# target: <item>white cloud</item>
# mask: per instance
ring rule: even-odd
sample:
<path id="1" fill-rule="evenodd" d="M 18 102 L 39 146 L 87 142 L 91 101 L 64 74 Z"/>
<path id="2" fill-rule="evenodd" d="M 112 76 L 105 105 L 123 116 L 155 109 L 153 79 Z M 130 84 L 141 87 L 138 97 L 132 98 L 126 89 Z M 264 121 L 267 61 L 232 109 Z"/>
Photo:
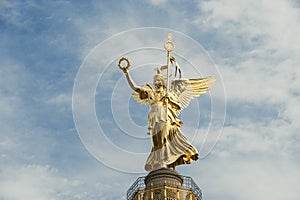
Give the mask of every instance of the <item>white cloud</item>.
<path id="1" fill-rule="evenodd" d="M 153 6 L 128 4 L 92 3 L 82 7 L 72 3 L 51 3 L 44 7 L 42 3 L 38 8 L 34 19 L 40 22 L 44 16 L 38 18 L 40 12 L 50 14 L 46 15 L 48 24 L 57 31 L 55 35 L 41 31 L 36 35 L 32 32 L 30 20 L 15 4 L 3 5 L 11 12 L 1 12 L 7 23 L 28 32 L 33 38 L 40 37 L 48 41 L 47 45 L 60 47 L 63 59 L 84 58 L 93 47 L 107 37 L 120 31 L 143 26 L 161 26 L 170 27 L 196 37 L 206 35 L 210 36 L 202 40 L 218 64 L 225 82 L 229 104 L 238 104 L 228 112 L 227 124 L 217 146 L 209 157 L 186 168 L 202 188 L 209 199 L 284 199 L 293 200 L 297 198 L 297 185 L 299 185 L 299 165 L 297 157 L 300 148 L 298 143 L 299 117 L 299 94 L 300 76 L 298 68 L 299 64 L 299 10 L 291 6 L 288 1 L 221 1 L 213 0 L 200 2 L 198 11 L 183 10 L 189 6 L 178 6 L 177 2 L 167 4 L 163 1 L 152 1 Z M 90 159 L 93 167 L 87 166 L 73 150 L 81 152 L 83 148 L 79 142 L 70 143 L 63 135 L 55 136 L 59 127 L 55 123 L 44 129 L 41 124 L 48 124 L 50 117 L 65 123 L 73 124 L 61 115 L 49 116 L 48 109 L 70 105 L 70 97 L 72 77 L 68 79 L 66 85 L 56 83 L 56 76 L 42 77 L 54 82 L 50 86 L 40 85 L 36 86 L 34 74 L 42 68 L 31 68 L 30 62 L 36 62 L 37 57 L 32 57 L 24 69 L 21 65 L 6 65 L 1 58 L 1 66 L 10 66 L 0 69 L 1 77 L 0 105 L 1 133 L 0 148 L 1 174 L 0 187 L 2 198 L 53 199 L 106 199 L 116 187 L 121 190 L 114 194 L 116 199 L 124 194 L 137 175 L 130 177 L 126 176 L 102 166 Z M 144 38 L 152 34 L 143 34 L 142 37 L 131 37 L 104 47 L 105 52 L 94 59 L 115 58 L 111 48 L 132 50 L 132 46 L 145 46 Z M 165 62 L 165 57 L 147 51 L 131 56 L 136 65 L 153 62 Z M 46 104 L 37 117 L 35 107 L 24 101 L 24 97 L 30 100 L 31 94 L 26 94 L 25 87 L 39 89 L 45 92 L 34 97 Z M 181 54 L 189 54 L 192 61 L 201 67 L 207 64 L 192 49 L 186 48 L 177 40 L 176 53 Z M 137 67 L 135 77 L 140 84 L 152 80 L 152 67 L 143 75 Z M 266 119 L 239 112 L 245 106 L 257 111 L 257 116 L 270 110 L 270 114 L 265 114 Z M 115 82 L 111 78 L 119 69 L 115 68 L 108 71 L 104 82 L 109 85 Z M 185 77 L 193 76 L 194 71 L 190 68 L 183 70 Z M 204 131 L 202 136 L 195 138 L 195 145 L 200 146 L 204 138 Z M 52 158 L 58 146 L 62 149 L 59 154 L 64 158 Z M 185 134 L 189 135 L 194 129 L 185 123 Z M 54 49 L 47 49 L 38 56 L 43 58 Z M 74 76 L 76 67 L 68 68 L 70 76 Z M 124 165 L 132 165 L 132 160 L 123 158 Z M 32 117 L 40 118 L 39 124 L 32 123 Z M 58 74 L 55 68 L 49 68 L 46 72 Z M 42 165 L 33 163 L 50 163 L 58 168 Z M 154 36 L 164 41 L 166 35 L 158 35 Z M 22 53 L 23 49 L 12 49 L 11 52 Z M 56 92 L 46 90 L 50 87 L 57 87 Z M 214 143 L 214 138 L 208 136 L 207 142 Z M 53 60 L 46 57 L 45 61 L 52 65 Z M 17 41 L 17 38 L 10 38 L 4 42 Z M 75 52 L 70 58 L 64 52 Z M 126 142 L 125 146 L 133 146 L 134 142 Z M 79 42 L 69 43 L 69 37 Z M 63 109 L 64 113 L 71 115 L 70 110 Z M 144 163 L 137 162 L 136 165 L 143 167 Z M 211 71 L 203 69 L 208 76 Z M 79 99 L 83 105 L 86 98 Z M 62 168 L 57 162 L 66 164 Z M 125 89 L 120 96 L 126 96 Z M 94 78 L 92 72 L 88 78 Z M 72 165 L 76 159 L 77 166 Z M 72 148 L 66 145 L 66 140 Z M 85 12 L 88 8 L 92 12 Z M 32 7 L 37 5 L 27 4 Z"/>
<path id="2" fill-rule="evenodd" d="M 52 168 L 48 166 L 29 165 L 19 168 L 7 168 L 1 171 L 0 191 L 0 197 L 4 199 L 13 199 L 11 200 L 24 199 L 40 200 L 61 199 L 62 196 L 65 199 L 74 198 L 73 194 L 70 194 L 70 188 L 79 186 L 80 182 L 76 180 L 69 180 L 65 178 L 58 175 L 57 170 Z M 81 197 L 76 199 L 82 199 Z"/>
<path id="3" fill-rule="evenodd" d="M 72 102 L 72 98 L 70 94 L 69 94 L 62 93 L 58 95 L 47 100 L 47 103 L 60 106 L 63 105 L 65 105 L 70 106 Z"/>
<path id="4" fill-rule="evenodd" d="M 149 0 L 149 4 L 150 3 L 154 5 L 157 6 L 165 4 L 168 0 Z"/>
<path id="5" fill-rule="evenodd" d="M 253 1 L 245 0 L 242 2 L 234 0 L 224 1 L 215 0 L 211 1 L 201 1 L 199 4 L 199 8 L 206 14 L 195 20 L 195 23 L 210 29 L 218 29 L 229 38 L 233 39 L 234 37 L 238 37 L 244 40 L 240 45 L 246 44 L 252 40 L 263 39 L 264 43 L 262 47 L 266 50 L 271 49 L 277 51 L 284 56 L 293 57 L 297 57 L 299 50 L 299 37 L 296 36 L 299 31 L 299 20 L 300 16 L 297 8 L 292 7 L 289 1 L 282 0 L 274 2 L 269 0 L 257 1 Z"/>
<path id="6" fill-rule="evenodd" d="M 235 0 L 225 1 L 212 0 L 214 1 L 204 1 L 199 3 L 199 8 L 206 13 L 199 18 L 206 21 L 202 21 L 194 22 L 202 25 L 210 31 L 219 31 L 219 35 L 226 39 L 223 43 L 224 47 L 218 52 L 226 51 L 226 43 L 229 45 L 234 44 L 241 49 L 228 56 L 227 58 L 223 58 L 215 51 L 214 56 L 218 57 L 219 65 L 226 86 L 229 103 L 235 101 L 254 102 L 268 104 L 275 106 L 280 105 L 282 106 L 277 110 L 284 114 L 284 117 L 293 121 L 298 117 L 297 113 L 292 111 L 289 107 L 299 110 L 300 106 L 298 99 L 300 77 L 298 68 L 299 64 L 299 38 L 296 33 L 299 33 L 299 13 L 297 8 L 292 7 L 289 1 L 278 1 L 274 2 L 266 0 L 258 2 L 252 1 L 244 1 L 241 3 Z M 253 41 L 263 39 L 259 44 Z M 232 60 L 229 64 L 225 61 Z M 247 48 L 242 48 L 244 44 Z M 287 110 L 282 112 L 282 108 Z"/>
<path id="7" fill-rule="evenodd" d="M 256 199 L 266 199 L 283 200 L 285 199 L 294 200 L 298 199 L 297 186 L 299 184 L 300 174 L 298 169 L 298 165 L 291 160 L 279 158 L 273 160 L 256 158 L 252 159 L 232 157 L 216 157 L 213 159 L 207 159 L 202 162 L 201 171 L 203 173 L 197 174 L 193 174 L 195 180 L 196 177 L 199 186 L 203 189 L 204 197 L 207 199 L 219 199 L 220 195 L 224 199 L 241 199 L 245 200 Z"/>

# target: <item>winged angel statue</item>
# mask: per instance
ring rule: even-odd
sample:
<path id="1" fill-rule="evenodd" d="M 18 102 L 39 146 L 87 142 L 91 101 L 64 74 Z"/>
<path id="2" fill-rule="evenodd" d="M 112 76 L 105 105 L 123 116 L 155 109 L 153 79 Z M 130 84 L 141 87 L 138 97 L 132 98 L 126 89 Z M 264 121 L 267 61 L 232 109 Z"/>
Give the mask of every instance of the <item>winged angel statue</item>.
<path id="1" fill-rule="evenodd" d="M 188 164 L 198 159 L 198 151 L 187 139 L 180 130 L 182 123 L 179 117 L 180 112 L 189 105 L 189 102 L 194 98 L 207 92 L 211 87 L 215 81 L 215 79 L 211 77 L 192 79 L 182 79 L 180 70 L 180 78 L 174 79 L 171 82 L 170 89 L 168 89 L 168 71 L 166 77 L 162 74 L 164 70 L 169 68 L 170 63 L 176 64 L 176 68 L 180 69 L 174 57 L 170 56 L 170 52 L 167 48 L 168 52 L 168 65 L 156 68 L 156 74 L 153 79 L 154 89 L 148 82 L 143 86 L 139 86 L 134 82 L 129 73 L 130 61 L 124 57 L 119 60 L 119 66 L 125 75 L 130 87 L 134 90 L 133 97 L 136 102 L 150 106 L 150 108 L 148 115 L 148 133 L 151 138 L 152 146 L 151 152 L 146 162 L 145 167 L 145 171 L 151 171 L 163 168 L 171 168 L 175 169 L 176 166 L 183 164 Z M 120 64 L 124 61 L 128 62 L 126 68 Z"/>

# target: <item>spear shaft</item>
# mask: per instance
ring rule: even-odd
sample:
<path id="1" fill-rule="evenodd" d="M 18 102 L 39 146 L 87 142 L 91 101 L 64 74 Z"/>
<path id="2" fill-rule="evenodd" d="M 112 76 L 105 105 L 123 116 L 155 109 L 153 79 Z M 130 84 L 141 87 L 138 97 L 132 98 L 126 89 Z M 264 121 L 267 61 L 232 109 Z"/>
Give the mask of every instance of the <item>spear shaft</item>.
<path id="1" fill-rule="evenodd" d="M 166 94 L 168 94 L 169 90 L 169 70 L 170 66 L 171 50 L 172 52 L 175 48 L 175 47 L 174 43 L 170 40 L 172 39 L 172 35 L 170 32 L 168 35 L 168 41 L 164 43 L 164 47 L 167 51 L 167 72 L 166 89 Z M 166 98 L 166 123 L 168 119 L 168 98 Z"/>
<path id="2" fill-rule="evenodd" d="M 167 56 L 167 60 L 168 58 L 167 63 L 167 73 L 166 88 L 166 95 L 168 95 L 169 89 L 169 75 L 170 59 L 170 51 L 168 51 Z M 168 120 L 168 103 L 169 99 L 167 97 L 166 99 L 166 123 Z"/>

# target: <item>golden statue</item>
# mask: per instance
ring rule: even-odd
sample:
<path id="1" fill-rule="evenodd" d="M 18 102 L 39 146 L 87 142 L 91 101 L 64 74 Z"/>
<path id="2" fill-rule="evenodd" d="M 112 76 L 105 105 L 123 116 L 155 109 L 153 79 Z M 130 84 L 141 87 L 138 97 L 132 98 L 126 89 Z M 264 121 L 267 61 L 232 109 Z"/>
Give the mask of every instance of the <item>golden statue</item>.
<path id="1" fill-rule="evenodd" d="M 152 149 L 144 167 L 146 171 L 151 171 L 163 168 L 171 168 L 175 169 L 176 165 L 187 164 L 198 159 L 198 151 L 187 139 L 180 130 L 182 123 L 178 117 L 181 111 L 188 106 L 189 103 L 193 98 L 205 93 L 212 85 L 215 81 L 215 79 L 211 77 L 194 79 L 182 79 L 180 69 L 174 57 L 170 55 L 170 52 L 174 50 L 174 45 L 171 40 L 171 34 L 168 34 L 168 42 L 165 42 L 164 46 L 168 53 L 168 64 L 156 69 L 157 74 L 153 77 L 153 82 L 155 89 L 148 83 L 144 86 L 137 86 L 129 74 L 130 61 L 126 58 L 121 58 L 118 65 L 125 75 L 130 86 L 134 91 L 133 96 L 134 100 L 145 105 L 149 105 L 150 109 L 148 115 L 148 134 L 150 135 L 152 144 Z M 169 69 L 171 63 L 176 65 L 175 78 L 178 69 L 180 77 L 172 80 L 170 89 L 168 88 L 169 76 Z M 167 70 L 167 74 L 165 78 L 162 74 L 164 70 Z M 127 61 L 127 66 L 122 66 L 123 61 Z"/>

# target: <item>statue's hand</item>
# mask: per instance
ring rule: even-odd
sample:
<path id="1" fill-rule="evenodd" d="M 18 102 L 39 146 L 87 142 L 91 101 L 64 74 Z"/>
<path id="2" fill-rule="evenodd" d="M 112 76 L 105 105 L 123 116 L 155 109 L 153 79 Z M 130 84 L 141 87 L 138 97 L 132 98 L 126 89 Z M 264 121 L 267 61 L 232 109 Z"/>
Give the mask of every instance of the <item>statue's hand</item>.
<path id="1" fill-rule="evenodd" d="M 130 62 L 128 58 L 122 57 L 121 59 L 120 57 L 118 64 L 119 68 L 123 71 L 124 74 L 128 73 L 129 68 L 130 66 Z M 122 65 L 122 62 L 125 61 L 127 62 L 127 65 L 125 66 Z"/>
<path id="2" fill-rule="evenodd" d="M 147 91 L 143 90 L 140 90 L 139 94 L 141 99 L 145 99 L 148 98 L 149 95 Z"/>

